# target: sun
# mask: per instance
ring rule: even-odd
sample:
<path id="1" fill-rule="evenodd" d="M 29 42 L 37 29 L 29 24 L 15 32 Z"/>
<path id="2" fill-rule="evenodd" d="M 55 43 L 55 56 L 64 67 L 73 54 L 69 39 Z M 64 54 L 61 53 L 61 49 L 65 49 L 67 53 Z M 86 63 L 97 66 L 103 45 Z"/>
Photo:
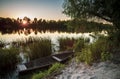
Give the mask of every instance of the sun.
<path id="1" fill-rule="evenodd" d="M 22 22 L 24 26 L 25 25 L 27 24 L 27 21 L 24 21 Z"/>

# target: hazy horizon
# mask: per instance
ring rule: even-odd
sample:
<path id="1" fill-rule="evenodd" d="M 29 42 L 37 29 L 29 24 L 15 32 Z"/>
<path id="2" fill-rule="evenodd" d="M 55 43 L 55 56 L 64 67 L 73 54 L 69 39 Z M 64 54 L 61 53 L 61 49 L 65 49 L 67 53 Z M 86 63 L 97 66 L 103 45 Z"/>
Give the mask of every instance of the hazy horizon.
<path id="1" fill-rule="evenodd" d="M 63 9 L 62 7 L 64 0 L 0 0 L 0 8 L 1 14 L 0 12 L 0 17 L 4 17 L 15 18 L 15 19 L 19 17 L 20 18 L 22 18 L 26 16 L 30 18 L 31 19 L 35 18 L 35 17 L 39 19 L 42 18 L 42 19 L 51 20 L 65 20 L 70 19 L 67 16 L 62 13 Z"/>

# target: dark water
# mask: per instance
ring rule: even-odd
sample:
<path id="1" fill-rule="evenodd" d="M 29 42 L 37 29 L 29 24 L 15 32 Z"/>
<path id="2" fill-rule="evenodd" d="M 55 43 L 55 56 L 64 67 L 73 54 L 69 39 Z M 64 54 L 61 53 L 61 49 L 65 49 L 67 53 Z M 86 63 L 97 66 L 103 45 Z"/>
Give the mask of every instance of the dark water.
<path id="1" fill-rule="evenodd" d="M 5 73 L 1 73 L 0 75 L 0 79 L 19 79 L 18 76 L 18 71 L 16 70 L 12 70 L 14 71 L 10 71 Z"/>

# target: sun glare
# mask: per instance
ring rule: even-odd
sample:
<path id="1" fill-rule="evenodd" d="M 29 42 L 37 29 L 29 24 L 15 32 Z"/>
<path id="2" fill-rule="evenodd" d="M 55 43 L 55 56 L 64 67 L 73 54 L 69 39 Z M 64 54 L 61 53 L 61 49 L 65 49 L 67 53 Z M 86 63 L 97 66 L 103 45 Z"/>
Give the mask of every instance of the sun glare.
<path id="1" fill-rule="evenodd" d="M 23 21 L 23 24 L 26 25 L 27 23 L 27 21 Z"/>

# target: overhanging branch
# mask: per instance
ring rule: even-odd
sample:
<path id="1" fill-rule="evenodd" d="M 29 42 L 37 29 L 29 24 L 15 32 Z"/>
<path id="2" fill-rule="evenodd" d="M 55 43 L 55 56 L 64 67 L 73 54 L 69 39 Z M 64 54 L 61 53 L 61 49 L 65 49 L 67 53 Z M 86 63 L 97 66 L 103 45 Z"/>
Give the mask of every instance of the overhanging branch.
<path id="1" fill-rule="evenodd" d="M 98 13 L 96 13 L 92 12 L 92 15 L 96 16 L 109 22 L 112 22 L 112 20 Z"/>

